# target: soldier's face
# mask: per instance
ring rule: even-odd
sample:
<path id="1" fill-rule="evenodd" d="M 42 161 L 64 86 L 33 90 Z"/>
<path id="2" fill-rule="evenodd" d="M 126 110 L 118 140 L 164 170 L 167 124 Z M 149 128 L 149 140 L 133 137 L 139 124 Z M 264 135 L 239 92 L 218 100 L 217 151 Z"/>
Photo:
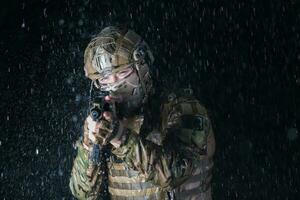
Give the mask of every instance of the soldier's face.
<path id="1" fill-rule="evenodd" d="M 96 82 L 96 86 L 100 89 L 104 91 L 108 91 L 120 93 L 125 94 L 132 95 L 134 91 L 132 91 L 134 88 L 139 87 L 139 79 L 136 71 L 131 67 L 126 67 L 117 72 L 112 73 L 105 75 L 100 79 L 99 78 Z"/>
<path id="2" fill-rule="evenodd" d="M 120 69 L 120 71 L 114 73 L 108 74 L 102 78 L 97 80 L 100 90 L 105 91 L 109 91 L 111 97 L 117 101 L 120 109 L 125 113 L 129 114 L 133 110 L 140 107 L 144 96 L 141 86 L 139 77 L 137 71 L 132 67 L 125 67 L 127 68 Z"/>

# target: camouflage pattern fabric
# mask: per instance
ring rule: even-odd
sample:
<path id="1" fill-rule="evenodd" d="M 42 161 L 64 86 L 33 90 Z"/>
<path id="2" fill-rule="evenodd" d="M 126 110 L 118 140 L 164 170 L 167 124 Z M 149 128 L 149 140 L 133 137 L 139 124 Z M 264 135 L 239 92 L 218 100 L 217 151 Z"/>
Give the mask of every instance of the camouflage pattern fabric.
<path id="1" fill-rule="evenodd" d="M 193 97 L 177 97 L 172 93 L 169 101 L 162 105 L 160 130 L 156 132 L 156 141 L 158 135 L 161 139 L 161 142 L 151 141 L 151 137 L 146 139 L 135 131 L 140 129 L 133 125 L 128 125 L 128 136 L 124 143 L 118 148 L 112 149 L 112 157 L 108 163 L 109 175 L 109 192 L 112 199 L 136 200 L 145 199 L 155 199 L 159 200 L 168 199 L 168 193 L 173 195 L 177 199 L 190 199 L 211 200 L 211 183 L 213 162 L 212 157 L 214 153 L 215 146 L 214 137 L 211 125 L 206 109 Z M 71 192 L 79 199 L 96 199 L 95 186 L 87 181 L 86 172 L 88 151 L 79 147 L 77 156 L 74 163 L 70 184 Z M 97 177 L 98 183 L 102 177 Z M 141 121 L 139 120 L 139 126 L 141 126 Z M 135 129 L 130 129 L 130 127 L 135 127 Z M 134 122 L 138 120 L 130 120 Z"/>

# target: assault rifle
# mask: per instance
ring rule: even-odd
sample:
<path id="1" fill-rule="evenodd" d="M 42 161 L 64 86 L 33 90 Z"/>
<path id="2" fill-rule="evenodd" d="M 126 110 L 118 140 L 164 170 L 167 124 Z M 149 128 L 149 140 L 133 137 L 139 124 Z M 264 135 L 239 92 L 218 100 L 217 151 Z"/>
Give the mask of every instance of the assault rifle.
<path id="1" fill-rule="evenodd" d="M 96 181 L 91 184 L 94 185 L 93 193 L 97 196 L 100 195 L 100 199 L 107 199 L 108 191 L 107 184 L 108 186 L 108 175 L 107 162 L 110 156 L 110 146 L 106 144 L 102 145 L 92 143 L 92 148 L 89 154 L 89 162 L 88 173 L 91 178 L 94 176 L 101 176 L 93 180 Z M 115 103 L 109 103 L 105 100 L 105 96 L 107 96 L 111 93 L 106 91 L 93 90 L 93 85 L 91 85 L 90 93 L 89 106 L 89 114 L 94 121 L 99 121 L 103 119 L 103 113 L 107 111 L 112 113 L 114 118 L 116 115 Z M 97 180 L 99 181 L 97 184 Z"/>

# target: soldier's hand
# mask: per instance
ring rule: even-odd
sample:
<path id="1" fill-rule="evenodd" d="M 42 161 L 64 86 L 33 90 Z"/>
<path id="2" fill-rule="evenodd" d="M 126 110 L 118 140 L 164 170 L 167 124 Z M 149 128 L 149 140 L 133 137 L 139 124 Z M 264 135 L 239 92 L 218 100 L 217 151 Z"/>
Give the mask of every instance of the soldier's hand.
<path id="1" fill-rule="evenodd" d="M 92 143 L 97 144 L 103 145 L 107 143 L 108 142 L 107 140 L 111 135 L 113 131 L 113 126 L 111 114 L 110 112 L 104 112 L 103 115 L 103 119 L 98 121 L 94 121 L 91 117 L 92 116 L 88 116 L 86 120 L 87 126 L 87 134 L 88 138 Z"/>
<path id="2" fill-rule="evenodd" d="M 119 147 L 122 143 L 125 140 L 127 131 L 124 127 L 124 122 L 121 120 L 117 119 L 113 119 L 113 116 L 111 112 L 104 112 L 103 115 L 103 120 L 101 120 L 97 122 L 92 119 L 91 116 L 88 116 L 85 121 L 84 128 L 84 138 L 83 143 L 86 149 L 90 149 L 93 143 L 103 145 L 108 143 L 109 141 L 114 147 Z M 121 96 L 106 96 L 105 99 L 108 102 L 112 103 L 117 102 L 121 102 L 122 100 Z"/>

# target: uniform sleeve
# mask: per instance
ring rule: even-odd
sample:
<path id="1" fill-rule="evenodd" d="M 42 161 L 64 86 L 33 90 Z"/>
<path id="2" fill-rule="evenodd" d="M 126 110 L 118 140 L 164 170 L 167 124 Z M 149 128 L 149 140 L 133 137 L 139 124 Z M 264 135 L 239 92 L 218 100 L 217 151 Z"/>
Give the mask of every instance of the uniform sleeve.
<path id="1" fill-rule="evenodd" d="M 70 179 L 69 183 L 69 187 L 73 196 L 80 200 L 82 199 L 86 200 L 87 199 L 93 199 L 102 194 L 99 194 L 100 188 L 102 182 L 102 178 L 99 172 L 101 167 L 97 166 L 92 167 L 94 168 L 89 168 L 89 151 L 84 148 L 81 138 L 76 143 L 77 150 L 77 154 L 74 160 Z M 84 127 L 84 132 L 85 134 L 87 128 L 87 124 L 85 122 Z M 90 172 L 89 177 L 88 175 L 88 171 Z"/>
<path id="2" fill-rule="evenodd" d="M 189 178 L 192 174 L 196 164 L 201 158 L 201 154 L 205 154 L 205 146 L 206 134 L 208 132 L 205 119 L 206 116 L 202 109 L 197 109 L 198 101 L 178 103 L 175 105 L 167 105 L 166 109 L 161 112 L 166 115 L 166 119 L 163 122 L 163 131 L 167 133 L 162 146 L 157 145 L 145 139 L 140 136 L 129 131 L 127 140 L 119 147 L 113 150 L 112 153 L 126 162 L 130 167 L 139 171 L 144 174 L 148 181 L 160 186 L 166 190 L 171 190 L 179 185 Z M 189 111 L 186 109 L 190 106 L 194 107 Z M 187 136 L 190 139 L 186 139 Z M 193 106 L 192 104 L 196 102 Z"/>
<path id="3" fill-rule="evenodd" d="M 69 186 L 72 193 L 77 199 L 86 199 L 86 198 L 88 194 L 87 193 L 91 191 L 91 187 L 88 180 L 87 174 L 86 174 L 88 166 L 88 152 L 83 146 L 81 142 L 82 141 L 77 141 L 76 145 L 77 147 L 77 155 L 73 163 L 73 165 Z"/>

